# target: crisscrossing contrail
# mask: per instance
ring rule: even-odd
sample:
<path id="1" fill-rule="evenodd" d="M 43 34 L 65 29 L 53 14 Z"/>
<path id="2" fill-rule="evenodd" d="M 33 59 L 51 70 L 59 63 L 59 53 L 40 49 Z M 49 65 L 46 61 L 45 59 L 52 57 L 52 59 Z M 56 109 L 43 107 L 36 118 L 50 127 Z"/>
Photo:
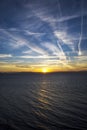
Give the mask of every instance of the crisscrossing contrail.
<path id="1" fill-rule="evenodd" d="M 78 47 L 78 55 L 81 55 L 82 54 L 81 49 L 81 44 L 83 32 L 83 4 L 82 0 L 81 1 L 81 31 L 79 40 Z"/>

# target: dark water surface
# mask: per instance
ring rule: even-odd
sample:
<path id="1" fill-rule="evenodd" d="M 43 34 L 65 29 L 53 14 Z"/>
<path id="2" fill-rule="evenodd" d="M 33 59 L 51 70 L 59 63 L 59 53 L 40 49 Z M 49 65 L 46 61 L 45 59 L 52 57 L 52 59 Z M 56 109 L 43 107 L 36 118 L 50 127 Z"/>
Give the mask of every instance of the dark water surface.
<path id="1" fill-rule="evenodd" d="M 43 74 L 33 74 L 29 73 L 13 74 L 0 74 L 0 130 L 73 130 L 87 130 L 87 73 L 79 72 L 81 73 L 63 73 Z"/>

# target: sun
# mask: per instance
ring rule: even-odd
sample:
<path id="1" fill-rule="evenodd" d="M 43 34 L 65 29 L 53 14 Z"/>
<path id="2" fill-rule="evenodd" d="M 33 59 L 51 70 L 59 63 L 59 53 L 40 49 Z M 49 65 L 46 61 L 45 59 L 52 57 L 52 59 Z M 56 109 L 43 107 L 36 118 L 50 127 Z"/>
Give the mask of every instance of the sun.
<path id="1" fill-rule="evenodd" d="M 42 72 L 45 73 L 49 72 L 48 71 L 47 68 L 42 68 Z"/>

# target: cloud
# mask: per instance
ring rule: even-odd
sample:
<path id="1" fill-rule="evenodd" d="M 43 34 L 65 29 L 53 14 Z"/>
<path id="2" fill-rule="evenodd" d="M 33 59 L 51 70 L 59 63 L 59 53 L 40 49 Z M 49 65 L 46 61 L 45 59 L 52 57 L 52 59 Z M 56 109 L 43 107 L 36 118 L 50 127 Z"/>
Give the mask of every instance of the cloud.
<path id="1" fill-rule="evenodd" d="M 26 50 L 28 51 L 24 51 L 21 53 L 26 54 L 31 54 L 32 52 L 32 50 Z"/>
<path id="2" fill-rule="evenodd" d="M 27 65 L 24 65 L 24 63 L 29 64 L 27 63 L 38 66 L 48 65 L 52 67 L 54 65 L 59 66 L 65 66 L 68 68 L 74 68 L 72 62 L 77 64 L 77 62 L 86 62 L 86 55 L 83 56 L 83 49 L 87 50 L 86 45 L 87 38 L 86 35 L 87 30 L 85 27 L 87 23 L 86 22 L 87 8 L 86 10 L 81 12 L 81 8 L 83 8 L 84 8 L 85 4 L 81 7 L 81 3 L 77 1 L 73 2 L 73 6 L 69 8 L 66 8 L 70 1 L 65 1 L 63 2 L 59 0 L 54 0 L 52 1 L 48 0 L 44 0 L 41 2 L 40 0 L 36 1 L 30 0 L 32 1 L 28 1 L 24 0 L 25 1 L 18 1 L 18 3 L 14 4 L 11 3 L 13 7 L 9 7 L 9 12 L 8 10 L 6 14 L 7 6 L 3 16 L 2 17 L 3 20 L 1 20 L 2 24 L 0 24 L 0 50 L 2 54 L 0 54 L 0 58 L 4 58 L 4 62 L 8 57 L 8 62 L 10 62 L 13 64 L 17 65 L 22 68 L 25 66 L 28 67 Z M 19 60 L 23 60 L 23 62 L 17 62 L 16 64 L 15 60 Z M 5 18 L 6 22 L 2 22 Z M 10 5 L 7 2 L 6 5 Z M 14 15 L 12 13 L 10 12 L 14 12 Z M 77 8 L 78 3 L 79 7 Z M 80 20 L 81 18 L 81 22 L 80 24 Z M 5 54 L 6 53 L 10 53 L 9 54 Z M 10 60 L 13 59 L 14 61 Z M 13 17 L 9 17 L 12 16 L 13 15 Z M 37 65 L 35 64 L 38 63 Z"/>
<path id="3" fill-rule="evenodd" d="M 60 44 L 59 43 L 55 44 L 49 43 L 47 42 L 42 45 L 44 46 L 53 53 L 51 54 L 54 55 L 56 58 L 56 55 L 59 59 L 64 60 L 62 59 L 66 60 L 66 56 Z"/>
<path id="4" fill-rule="evenodd" d="M 78 54 L 81 55 L 81 44 L 83 33 L 83 14 L 82 16 L 83 8 L 83 3 L 82 3 L 81 16 L 81 31 L 79 40 L 78 47 L 78 52 L 79 50 Z"/>
<path id="5" fill-rule="evenodd" d="M 20 47 L 26 46 L 27 47 L 27 49 L 31 49 L 33 51 L 40 54 L 48 54 L 49 53 L 42 48 L 38 44 L 35 43 L 35 40 L 32 40 L 32 39 L 35 39 L 34 37 L 30 39 L 30 41 L 29 42 L 25 35 L 25 37 L 19 34 L 17 34 L 17 32 L 15 32 L 12 35 L 11 32 L 9 32 L 8 30 L 3 30 L 3 32 L 5 35 L 10 38 L 10 43 L 9 43 L 11 47 L 14 49 L 19 49 Z M 37 40 L 37 39 L 36 40 Z"/>
<path id="6" fill-rule="evenodd" d="M 16 67 L 21 68 L 33 68 L 29 65 L 24 65 L 26 64 L 22 65 L 18 64 L 20 65 L 15 65 Z"/>
<path id="7" fill-rule="evenodd" d="M 34 56 L 25 55 L 21 56 L 17 56 L 20 58 L 29 59 L 47 59 L 52 58 L 50 59 L 54 58 L 58 58 L 58 56 L 52 56 L 48 55 L 50 56 L 46 55 L 42 55 Z"/>
<path id="8" fill-rule="evenodd" d="M 23 46 L 27 44 L 26 43 L 20 36 L 15 33 L 15 30 L 14 33 L 11 33 L 9 30 L 3 29 L 2 30 L 3 35 L 5 35 L 10 42 L 9 44 L 11 44 L 9 45 L 15 49 Z M 8 39 L 8 38 L 9 38 L 10 39 Z"/>
<path id="9" fill-rule="evenodd" d="M 0 58 L 11 58 L 13 56 L 10 54 L 0 54 Z"/>
<path id="10" fill-rule="evenodd" d="M 70 36 L 67 32 L 63 31 L 59 31 L 58 33 L 58 31 L 54 31 L 54 35 L 63 42 L 62 43 L 62 44 L 66 44 L 70 45 L 73 44 L 72 39 L 73 36 Z"/>

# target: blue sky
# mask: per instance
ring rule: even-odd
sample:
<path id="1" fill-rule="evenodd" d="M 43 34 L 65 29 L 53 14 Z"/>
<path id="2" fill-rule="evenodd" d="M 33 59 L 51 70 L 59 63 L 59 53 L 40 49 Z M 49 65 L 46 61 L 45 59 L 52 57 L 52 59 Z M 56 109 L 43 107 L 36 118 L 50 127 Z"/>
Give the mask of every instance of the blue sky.
<path id="1" fill-rule="evenodd" d="M 64 67 L 70 70 L 79 69 L 83 70 L 87 70 L 87 16 L 87 0 L 0 0 L 0 64 L 1 68 L 0 70 L 4 71 L 8 69 L 10 72 L 11 70 L 12 69 L 8 67 L 11 66 L 13 71 L 16 67 L 17 70 L 21 68 L 21 70 L 25 68 L 30 70 L 28 71 L 32 71 L 36 68 L 46 67 L 51 68 L 55 68 L 59 68 L 64 69 Z"/>

